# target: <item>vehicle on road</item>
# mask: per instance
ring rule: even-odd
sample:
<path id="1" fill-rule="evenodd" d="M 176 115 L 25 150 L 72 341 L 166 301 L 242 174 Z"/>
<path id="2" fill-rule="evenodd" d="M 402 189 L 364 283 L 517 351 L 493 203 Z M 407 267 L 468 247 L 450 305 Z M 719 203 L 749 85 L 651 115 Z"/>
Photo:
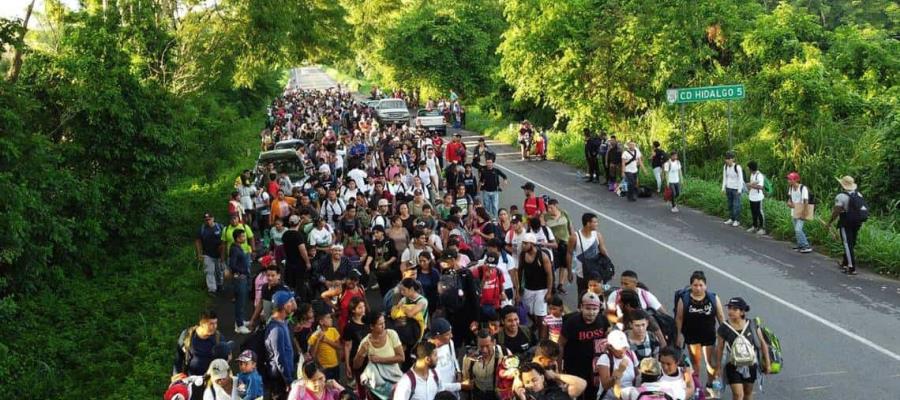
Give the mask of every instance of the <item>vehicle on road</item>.
<path id="1" fill-rule="evenodd" d="M 258 180 L 262 179 L 263 174 L 261 172 L 266 170 L 267 165 L 272 163 L 277 172 L 287 171 L 289 177 L 293 186 L 300 186 L 305 182 L 306 174 L 305 165 L 300 157 L 293 148 L 285 148 L 261 152 L 258 157 L 256 168 Z M 262 182 L 255 182 L 258 185 Z"/>
<path id="2" fill-rule="evenodd" d="M 439 132 L 441 136 L 445 136 L 447 131 L 447 125 L 444 117 L 440 111 L 432 110 L 420 109 L 417 114 L 416 121 L 416 127 L 424 129 L 430 132 Z"/>
<path id="3" fill-rule="evenodd" d="M 409 124 L 410 114 L 406 102 L 401 99 L 381 99 L 375 107 L 377 121 L 383 126 L 388 124 L 395 123 L 402 125 Z"/>
<path id="4" fill-rule="evenodd" d="M 289 149 L 297 150 L 301 147 L 305 146 L 305 141 L 301 139 L 291 139 L 289 140 L 285 140 L 277 142 L 274 146 L 274 150 Z"/>

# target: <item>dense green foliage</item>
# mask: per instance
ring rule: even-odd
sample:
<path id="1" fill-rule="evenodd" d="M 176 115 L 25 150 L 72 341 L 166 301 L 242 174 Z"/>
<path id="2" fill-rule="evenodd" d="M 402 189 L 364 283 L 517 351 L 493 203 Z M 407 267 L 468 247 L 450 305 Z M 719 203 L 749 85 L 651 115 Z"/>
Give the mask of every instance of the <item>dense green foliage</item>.
<path id="1" fill-rule="evenodd" d="M 25 52 L 19 80 L 0 83 L 0 183 L 4 188 L 0 227 L 0 315 L 0 390 L 13 398 L 157 398 L 167 385 L 178 331 L 193 323 L 205 300 L 192 243 L 203 209 L 222 216 L 234 176 L 255 157 L 256 134 L 263 126 L 262 108 L 278 90 L 282 67 L 344 53 L 334 42 L 342 25 L 343 9 L 328 2 L 311 1 L 287 5 L 272 1 L 238 0 L 219 2 L 215 8 L 195 7 L 197 1 L 89 1 L 76 13 L 48 0 L 41 31 L 31 31 L 23 42 L 17 20 L 0 23 L 0 48 Z M 190 11 L 174 13 L 178 6 Z"/>
<path id="2" fill-rule="evenodd" d="M 387 87 L 420 88 L 424 97 L 432 97 L 452 89 L 460 93 L 476 96 L 489 95 L 496 86 L 495 71 L 500 58 L 495 54 L 501 35 L 506 26 L 502 13 L 501 2 L 495 0 L 458 2 L 451 5 L 424 0 L 408 0 L 404 1 L 384 0 L 347 1 L 343 2 L 348 9 L 348 18 L 356 33 L 353 46 L 363 73 Z"/>

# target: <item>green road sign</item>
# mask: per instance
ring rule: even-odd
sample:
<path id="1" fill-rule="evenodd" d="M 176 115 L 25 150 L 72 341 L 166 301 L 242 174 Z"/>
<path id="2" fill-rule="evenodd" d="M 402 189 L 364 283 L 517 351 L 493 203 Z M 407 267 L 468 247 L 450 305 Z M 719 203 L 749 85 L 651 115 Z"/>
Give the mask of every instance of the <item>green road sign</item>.
<path id="1" fill-rule="evenodd" d="M 666 93 L 667 102 L 671 104 L 679 104 L 708 101 L 725 100 L 736 100 L 745 98 L 745 91 L 743 83 L 735 85 L 729 85 L 689 88 L 668 89 Z"/>

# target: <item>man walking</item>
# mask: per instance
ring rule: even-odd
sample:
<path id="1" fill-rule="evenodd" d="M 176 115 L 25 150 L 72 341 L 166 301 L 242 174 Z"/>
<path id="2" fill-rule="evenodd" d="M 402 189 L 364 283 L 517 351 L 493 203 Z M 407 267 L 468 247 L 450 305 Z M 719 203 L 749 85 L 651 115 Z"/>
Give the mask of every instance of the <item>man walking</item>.
<path id="1" fill-rule="evenodd" d="M 726 193 L 727 203 L 727 207 L 729 211 L 729 217 L 724 223 L 736 227 L 740 226 L 741 202 L 741 193 L 743 189 L 744 181 L 742 168 L 735 161 L 735 153 L 729 150 L 725 155 L 725 163 L 723 167 L 722 192 Z"/>
<path id="2" fill-rule="evenodd" d="M 840 265 L 842 272 L 851 275 L 857 275 L 855 253 L 855 247 L 858 233 L 862 225 L 868 218 L 868 208 L 862 196 L 857 190 L 857 185 L 853 177 L 845 176 L 838 180 L 843 190 L 836 196 L 831 216 L 825 228 L 830 228 L 835 219 L 838 219 L 838 228 L 844 251 L 844 255 Z"/>
<path id="3" fill-rule="evenodd" d="M 287 398 L 288 391 L 296 376 L 291 334 L 286 319 L 296 311 L 297 306 L 292 294 L 287 291 L 278 291 L 272 297 L 274 309 L 269 323 L 266 327 L 265 338 L 265 347 L 267 351 L 269 368 L 266 372 L 270 379 L 264 380 L 269 398 L 279 400 Z"/>
<path id="4" fill-rule="evenodd" d="M 660 144 L 657 140 L 652 143 L 653 149 L 653 155 L 651 161 L 651 165 L 656 182 L 657 186 L 657 191 L 658 195 L 661 192 L 663 179 L 662 180 L 663 164 L 667 161 L 668 157 L 665 151 L 660 148 Z"/>
<path id="5" fill-rule="evenodd" d="M 234 306 L 235 333 L 242 334 L 249 334 L 250 330 L 243 324 L 248 320 L 247 315 L 249 298 L 251 257 L 249 252 L 245 251 L 244 246 L 248 237 L 242 229 L 238 229 L 233 232 L 234 242 L 230 248 L 229 259 L 229 268 L 233 273 L 235 301 Z"/>
<path id="6" fill-rule="evenodd" d="M 490 158 L 485 158 L 485 165 L 480 171 L 480 188 L 482 196 L 482 202 L 485 209 L 492 218 L 497 218 L 498 214 L 501 185 L 501 177 L 503 186 L 508 184 L 508 178 L 501 170 L 494 168 L 494 160 Z"/>
<path id="7" fill-rule="evenodd" d="M 622 176 L 627 183 L 627 193 L 628 201 L 632 202 L 636 201 L 638 175 L 641 169 L 645 168 L 643 159 L 640 150 L 636 148 L 636 144 L 632 139 L 627 143 L 627 147 L 621 156 L 622 172 Z"/>
<path id="8" fill-rule="evenodd" d="M 210 296 L 214 296 L 217 291 L 223 289 L 224 273 L 224 269 L 222 263 L 224 248 L 221 237 L 223 228 L 221 224 L 215 222 L 214 216 L 210 213 L 204 213 L 204 219 L 205 223 L 200 227 L 199 233 L 195 241 L 198 259 L 203 265 L 206 278 L 207 289 Z"/>
<path id="9" fill-rule="evenodd" d="M 588 173 L 586 177 L 586 181 L 589 182 L 599 183 L 599 163 L 601 139 L 596 135 L 591 132 L 588 128 L 584 128 L 585 144 L 585 156 L 588 169 Z"/>
<path id="10" fill-rule="evenodd" d="M 811 253 L 812 249 L 804 231 L 804 224 L 806 220 L 812 212 L 809 208 L 809 191 L 804 185 L 800 184 L 800 175 L 796 172 L 792 172 L 787 175 L 789 183 L 788 199 L 787 204 L 791 211 L 791 216 L 797 244 L 793 249 L 801 253 Z"/>

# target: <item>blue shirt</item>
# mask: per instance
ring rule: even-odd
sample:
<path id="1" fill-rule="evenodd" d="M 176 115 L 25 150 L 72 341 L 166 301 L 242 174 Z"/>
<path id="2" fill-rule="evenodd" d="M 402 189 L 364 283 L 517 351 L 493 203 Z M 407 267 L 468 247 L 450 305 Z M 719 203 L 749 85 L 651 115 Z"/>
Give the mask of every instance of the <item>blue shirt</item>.
<path id="1" fill-rule="evenodd" d="M 229 267 L 235 274 L 250 275 L 250 255 L 243 250 L 240 245 L 236 243 L 231 246 L 229 257 Z"/>
<path id="2" fill-rule="evenodd" d="M 238 395 L 241 400 L 253 400 L 263 396 L 263 386 L 260 374 L 255 370 L 247 374 L 242 372 L 237 375 L 238 387 Z"/>
<path id="3" fill-rule="evenodd" d="M 272 319 L 266 327 L 266 333 L 265 346 L 268 354 L 270 369 L 270 376 L 282 376 L 286 384 L 292 383 L 296 378 L 296 373 L 294 365 L 294 354 L 291 341 L 290 331 L 286 322 Z"/>

